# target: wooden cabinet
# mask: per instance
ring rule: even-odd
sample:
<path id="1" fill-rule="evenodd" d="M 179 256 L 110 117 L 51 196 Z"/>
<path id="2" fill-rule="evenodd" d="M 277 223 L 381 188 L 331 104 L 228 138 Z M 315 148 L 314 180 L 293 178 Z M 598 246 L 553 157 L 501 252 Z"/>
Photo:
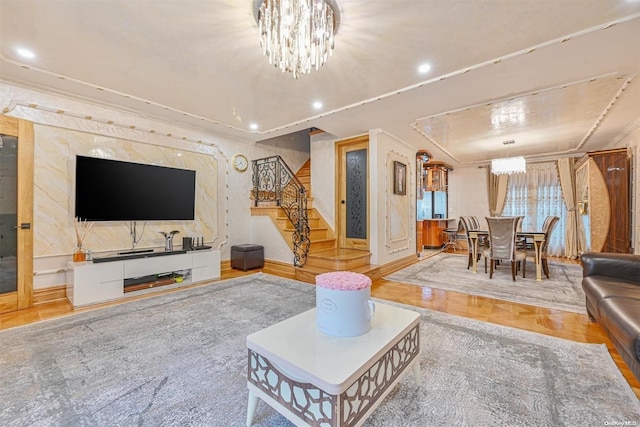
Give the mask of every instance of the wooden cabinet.
<path id="1" fill-rule="evenodd" d="M 424 247 L 431 249 L 439 249 L 445 244 L 444 231 L 448 226 L 448 219 L 428 219 L 423 221 L 423 241 Z"/>
<path id="2" fill-rule="evenodd" d="M 416 242 L 416 252 L 418 256 L 421 256 L 422 252 L 424 248 L 423 237 L 423 221 L 417 221 L 416 226 L 417 233 L 416 234 L 417 237 Z"/>
<path id="3" fill-rule="evenodd" d="M 580 252 L 595 251 L 623 253 L 631 253 L 630 171 L 631 159 L 627 149 L 620 149 L 588 153 L 576 166 L 576 191 L 577 199 L 579 248 Z"/>

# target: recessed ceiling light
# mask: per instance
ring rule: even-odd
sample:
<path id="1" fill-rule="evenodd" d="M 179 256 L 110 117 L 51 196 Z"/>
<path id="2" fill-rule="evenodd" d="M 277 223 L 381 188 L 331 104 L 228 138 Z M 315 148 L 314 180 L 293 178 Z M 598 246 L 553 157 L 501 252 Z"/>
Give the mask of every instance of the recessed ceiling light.
<path id="1" fill-rule="evenodd" d="M 418 68 L 418 71 L 423 74 L 429 72 L 431 68 L 431 65 L 427 63 L 423 63 L 425 64 L 421 64 Z"/>
<path id="2" fill-rule="evenodd" d="M 35 58 L 35 54 L 33 51 L 23 48 L 17 48 L 16 50 L 19 55 L 25 58 L 31 59 Z"/>
<path id="3" fill-rule="evenodd" d="M 322 102 L 318 101 L 317 101 L 313 103 L 313 107 L 316 109 L 321 109 L 323 106 Z"/>
<path id="4" fill-rule="evenodd" d="M 251 123 L 250 125 L 250 129 L 252 130 L 256 130 L 258 129 L 258 125 L 255 123 Z"/>

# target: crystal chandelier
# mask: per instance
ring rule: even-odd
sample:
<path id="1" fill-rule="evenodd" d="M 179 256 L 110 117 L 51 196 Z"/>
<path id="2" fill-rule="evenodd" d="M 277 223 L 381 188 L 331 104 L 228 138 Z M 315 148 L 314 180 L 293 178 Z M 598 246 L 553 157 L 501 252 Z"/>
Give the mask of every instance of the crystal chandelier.
<path id="1" fill-rule="evenodd" d="M 339 23 L 339 10 L 334 0 L 254 0 L 254 15 L 258 24 L 262 50 L 272 64 L 283 72 L 290 72 L 296 80 L 300 75 L 309 73 L 313 67 L 317 70 L 331 57 L 334 46 L 334 35 L 337 31 Z"/>
<path id="2" fill-rule="evenodd" d="M 526 160 L 522 157 L 511 157 L 507 158 L 492 159 L 491 163 L 491 171 L 493 174 L 500 175 L 505 174 L 509 175 L 513 174 L 526 173 Z"/>

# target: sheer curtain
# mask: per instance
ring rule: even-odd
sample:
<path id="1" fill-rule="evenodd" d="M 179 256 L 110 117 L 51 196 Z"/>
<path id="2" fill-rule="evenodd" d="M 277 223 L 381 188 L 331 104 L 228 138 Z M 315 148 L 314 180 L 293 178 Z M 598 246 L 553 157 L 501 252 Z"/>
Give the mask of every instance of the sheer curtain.
<path id="1" fill-rule="evenodd" d="M 544 163 L 528 164 L 526 173 L 510 175 L 507 190 L 507 195 L 504 209 L 502 213 L 503 216 L 524 216 L 522 224 L 522 231 L 540 231 L 546 217 L 551 215 L 561 218 L 551 236 L 548 247 L 548 254 L 554 256 L 565 256 L 565 234 L 567 211 L 562 193 L 562 189 L 557 169 L 556 162 L 546 162 Z"/>

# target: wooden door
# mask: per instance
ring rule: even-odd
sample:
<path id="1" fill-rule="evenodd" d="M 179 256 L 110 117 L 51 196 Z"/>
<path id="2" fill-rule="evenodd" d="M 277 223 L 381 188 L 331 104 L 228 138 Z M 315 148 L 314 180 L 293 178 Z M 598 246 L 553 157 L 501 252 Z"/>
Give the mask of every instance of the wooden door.
<path id="1" fill-rule="evenodd" d="M 336 147 L 336 154 L 337 158 L 336 165 L 338 175 L 337 180 L 337 189 L 336 194 L 338 247 L 343 248 L 369 250 L 369 206 L 368 185 L 369 181 L 368 166 L 369 159 L 368 144 L 368 135 L 339 142 Z"/>
<path id="2" fill-rule="evenodd" d="M 2 194 L 3 198 L 0 213 L 2 240 L 0 251 L 0 313 L 31 307 L 33 303 L 33 163 L 34 146 L 33 123 L 2 115 L 0 119 L 0 138 L 3 158 L 0 184 L 3 188 Z"/>

